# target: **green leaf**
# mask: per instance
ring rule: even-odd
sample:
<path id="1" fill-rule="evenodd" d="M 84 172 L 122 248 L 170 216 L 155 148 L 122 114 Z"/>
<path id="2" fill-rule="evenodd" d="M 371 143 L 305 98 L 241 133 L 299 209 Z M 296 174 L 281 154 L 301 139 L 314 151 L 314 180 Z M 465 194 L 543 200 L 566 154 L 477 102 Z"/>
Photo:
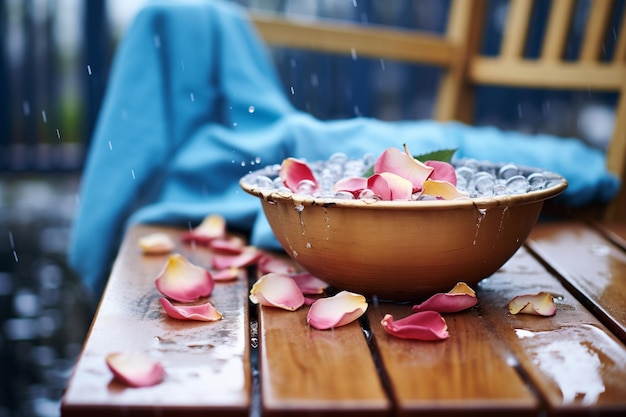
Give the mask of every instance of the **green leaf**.
<path id="1" fill-rule="evenodd" d="M 415 154 L 413 157 L 421 162 L 425 162 L 430 160 L 439 161 L 450 163 L 455 152 L 456 152 L 456 148 L 454 149 L 444 149 L 431 152 L 415 156 Z"/>

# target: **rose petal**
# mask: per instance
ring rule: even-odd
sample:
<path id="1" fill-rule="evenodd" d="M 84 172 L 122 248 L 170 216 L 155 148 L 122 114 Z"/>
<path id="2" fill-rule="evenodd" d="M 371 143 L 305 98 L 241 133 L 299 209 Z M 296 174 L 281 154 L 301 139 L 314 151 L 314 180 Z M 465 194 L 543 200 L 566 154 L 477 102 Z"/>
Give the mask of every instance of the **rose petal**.
<path id="1" fill-rule="evenodd" d="M 426 341 L 433 341 L 447 339 L 449 335 L 446 322 L 440 314 L 434 311 L 422 311 L 410 315 L 404 318 L 394 321 L 393 316 L 387 313 L 383 318 L 381 324 L 386 332 L 396 337 L 407 339 L 412 339 Z"/>
<path id="2" fill-rule="evenodd" d="M 218 253 L 234 255 L 240 254 L 244 249 L 246 245 L 244 239 L 236 236 L 229 236 L 227 237 L 223 237 L 212 239 L 208 244 L 209 248 L 213 251 Z"/>
<path id="3" fill-rule="evenodd" d="M 347 177 L 339 180 L 334 184 L 333 189 L 334 192 L 338 192 L 342 191 L 349 192 L 353 194 L 354 198 L 358 198 L 361 191 L 367 188 L 368 179 L 364 177 Z"/>
<path id="4" fill-rule="evenodd" d="M 298 192 L 298 186 L 303 181 L 311 181 L 312 187 L 312 192 L 318 188 L 318 183 L 312 171 L 306 163 L 295 158 L 291 157 L 284 159 L 279 170 L 279 176 L 282 181 L 284 186 L 294 192 Z"/>
<path id="5" fill-rule="evenodd" d="M 275 273 L 271 273 L 261 276 L 258 281 L 251 288 L 249 297 L 252 303 L 281 308 L 286 310 L 293 311 L 301 307 L 304 302 L 304 296 L 293 279 L 287 275 Z"/>
<path id="6" fill-rule="evenodd" d="M 420 191 L 425 180 L 431 175 L 433 168 L 426 165 L 411 156 L 405 144 L 405 153 L 396 148 L 388 148 L 381 154 L 375 163 L 374 168 L 374 172 L 378 174 L 384 172 L 388 172 L 396 174 L 412 183 L 413 188 L 413 192 Z"/>
<path id="7" fill-rule="evenodd" d="M 544 316 L 553 316 L 556 312 L 556 307 L 553 296 L 547 292 L 540 292 L 536 294 L 528 294 L 516 296 L 510 301 L 508 307 L 511 314 L 516 314 L 520 313 Z"/>
<path id="8" fill-rule="evenodd" d="M 375 194 L 380 196 L 384 200 L 410 200 L 413 192 L 413 184 L 406 179 L 396 174 L 388 172 L 383 172 L 381 173 L 373 175 L 368 178 L 367 185 Z"/>
<path id="9" fill-rule="evenodd" d="M 207 245 L 211 240 L 224 237 L 226 234 L 226 220 L 220 215 L 208 215 L 203 220 L 196 228 L 182 234 L 181 237 L 182 241 L 187 243 L 192 242 L 201 245 Z"/>
<path id="10" fill-rule="evenodd" d="M 212 321 L 216 321 L 222 319 L 222 314 L 218 311 L 215 308 L 210 302 L 198 305 L 175 306 L 166 298 L 160 298 L 160 303 L 168 315 L 172 318 L 180 320 Z"/>
<path id="11" fill-rule="evenodd" d="M 189 262 L 185 257 L 179 254 L 175 254 L 170 256 L 167 263 L 156 279 L 155 283 L 158 290 L 167 297 L 180 302 L 188 302 L 197 300 L 198 298 L 210 295 L 214 287 L 214 282 L 210 272 Z"/>
<path id="12" fill-rule="evenodd" d="M 239 275 L 239 268 L 235 267 L 230 267 L 228 268 L 212 272 L 212 276 L 214 281 L 219 282 L 224 281 L 228 281 L 238 279 Z"/>
<path id="13" fill-rule="evenodd" d="M 448 182 L 430 179 L 427 179 L 423 184 L 423 194 L 445 199 L 446 200 L 451 200 L 461 198 L 465 198 L 469 197 L 469 194 L 464 192 L 459 191 L 455 186 Z"/>
<path id="14" fill-rule="evenodd" d="M 348 324 L 356 320 L 366 312 L 368 305 L 364 296 L 354 293 L 346 291 L 342 291 L 331 297 L 321 298 L 315 301 L 311 306 L 307 315 L 307 322 L 313 327 L 320 330 L 330 329 Z"/>
<path id="15" fill-rule="evenodd" d="M 212 257 L 212 268 L 218 270 L 226 269 L 231 267 L 235 267 L 239 268 L 251 265 L 257 262 L 263 256 L 263 252 L 259 251 L 256 247 L 248 246 L 243 249 L 241 253 L 237 255 L 227 255 L 217 254 Z"/>
<path id="16" fill-rule="evenodd" d="M 463 282 L 458 282 L 454 288 L 447 293 L 437 293 L 419 305 L 414 305 L 412 308 L 414 312 L 430 310 L 442 313 L 449 313 L 458 312 L 472 307 L 477 304 L 477 299 L 473 290 Z"/>
<path id="17" fill-rule="evenodd" d="M 307 295 L 322 294 L 328 287 L 330 285 L 312 274 L 308 272 L 301 272 L 299 273 L 289 275 L 296 283 L 303 293 L 303 294 Z"/>
<path id="18" fill-rule="evenodd" d="M 269 254 L 263 254 L 259 259 L 257 265 L 258 270 L 260 274 L 266 274 L 272 272 L 284 274 L 290 274 L 295 272 L 295 268 L 292 262 L 284 258 L 280 258 L 273 256 Z"/>
<path id="19" fill-rule="evenodd" d="M 455 186 L 457 185 L 457 181 L 456 172 L 454 166 L 446 162 L 430 160 L 431 161 L 425 161 L 425 165 L 432 167 L 433 171 L 428 179 L 435 180 L 445 181 Z"/>
<path id="20" fill-rule="evenodd" d="M 162 381 L 165 373 L 161 364 L 142 353 L 136 352 L 115 352 L 107 355 L 105 359 L 107 365 L 116 379 L 129 386 L 136 387 L 143 387 L 155 385 Z"/>
<path id="21" fill-rule="evenodd" d="M 146 235 L 139 238 L 138 243 L 144 254 L 163 254 L 171 252 L 174 248 L 174 243 L 170 236 L 165 233 L 152 233 L 147 235 Z"/>

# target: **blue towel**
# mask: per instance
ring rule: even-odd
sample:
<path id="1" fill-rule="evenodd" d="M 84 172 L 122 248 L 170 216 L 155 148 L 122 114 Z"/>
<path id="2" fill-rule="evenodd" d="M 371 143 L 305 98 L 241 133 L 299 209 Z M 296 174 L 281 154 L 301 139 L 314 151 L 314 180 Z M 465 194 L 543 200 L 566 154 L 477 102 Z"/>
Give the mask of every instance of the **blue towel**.
<path id="1" fill-rule="evenodd" d="M 335 121 L 321 121 L 295 109 L 284 95 L 268 54 L 243 9 L 235 5 L 218 1 L 153 3 L 139 13 L 118 48 L 105 97 L 90 149 L 81 185 L 78 213 L 73 227 L 69 258 L 71 265 L 97 297 L 102 291 L 124 230 L 129 224 L 152 223 L 194 226 L 208 214 L 221 213 L 232 228 L 251 232 L 253 245 L 278 248 L 262 213 L 259 201 L 241 190 L 237 180 L 250 171 L 268 164 L 280 163 L 287 156 L 303 157 L 309 160 L 324 159 L 338 151 L 357 157 L 407 143 L 414 154 L 445 148 L 458 148 L 456 156 L 541 167 L 559 173 L 568 179 L 569 187 L 562 197 L 566 204 L 579 205 L 608 200 L 616 193 L 619 183 L 605 168 L 604 155 L 574 139 L 561 139 L 545 135 L 532 135 L 432 121 L 387 122 L 363 118 Z"/>

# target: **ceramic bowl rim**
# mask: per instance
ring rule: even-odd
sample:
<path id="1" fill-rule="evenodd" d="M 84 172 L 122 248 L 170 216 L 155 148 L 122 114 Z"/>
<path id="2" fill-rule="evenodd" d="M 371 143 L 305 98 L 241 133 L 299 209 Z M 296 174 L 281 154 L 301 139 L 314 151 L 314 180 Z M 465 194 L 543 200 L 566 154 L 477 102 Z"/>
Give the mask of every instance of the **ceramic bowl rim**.
<path id="1" fill-rule="evenodd" d="M 247 193 L 265 200 L 274 202 L 291 203 L 295 205 L 351 208 L 375 210 L 392 210 L 407 209 L 411 210 L 430 209 L 451 209 L 471 207 L 486 208 L 503 205 L 508 206 L 528 204 L 549 199 L 562 193 L 568 186 L 567 179 L 555 173 L 533 167 L 517 166 L 521 171 L 529 173 L 550 173 L 550 179 L 557 182 L 548 188 L 531 191 L 519 194 L 494 195 L 490 196 L 466 198 L 451 200 L 390 201 L 386 200 L 342 199 L 327 197 L 317 197 L 265 188 L 251 184 L 247 179 L 272 171 L 277 165 L 270 165 L 263 168 L 250 172 L 241 178 L 239 182 L 241 188 Z M 497 167 L 505 164 L 494 163 L 481 161 L 481 164 Z"/>

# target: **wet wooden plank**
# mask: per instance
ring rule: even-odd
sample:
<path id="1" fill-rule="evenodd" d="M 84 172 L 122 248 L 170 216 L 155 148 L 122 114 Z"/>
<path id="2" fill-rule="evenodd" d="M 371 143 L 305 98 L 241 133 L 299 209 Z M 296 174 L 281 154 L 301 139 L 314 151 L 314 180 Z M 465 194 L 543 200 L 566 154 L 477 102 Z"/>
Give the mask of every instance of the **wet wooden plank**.
<path id="1" fill-rule="evenodd" d="M 153 231 L 169 232 L 175 242 L 180 242 L 180 230 L 157 227 L 137 226 L 126 235 L 91 329 L 62 402 L 62 416 L 111 415 L 137 416 L 146 415 L 174 416 L 211 415 L 248 415 L 250 403 L 250 381 L 247 309 L 247 280 L 243 272 L 239 280 L 229 283 L 217 283 L 210 300 L 223 315 L 223 320 L 211 323 L 171 320 L 162 310 L 158 301 L 160 295 L 154 285 L 154 280 L 164 265 L 168 256 L 143 256 L 137 244 L 138 237 Z M 159 385 L 143 388 L 128 388 L 113 379 L 105 364 L 105 355 L 114 351 L 143 351 L 161 362 L 166 370 L 165 380 Z M 208 250 L 179 244 L 175 250 L 199 265 L 208 267 L 211 255 Z"/>
<path id="2" fill-rule="evenodd" d="M 377 416 L 389 415 L 390 405 L 377 374 L 366 340 L 357 322 L 332 330 L 321 331 L 308 326 L 306 322 L 307 306 L 293 312 L 272 308 L 261 308 L 259 313 L 260 345 L 260 366 L 263 412 L 263 416 L 312 415 L 334 415 Z"/>
<path id="3" fill-rule="evenodd" d="M 425 342 L 400 339 L 387 334 L 379 323 L 386 312 L 398 319 L 412 314 L 411 306 L 382 303 L 369 308 L 368 316 L 382 362 L 395 398 L 398 416 L 439 415 L 470 416 L 502 415 L 515 416 L 536 416 L 540 405 L 537 399 L 509 362 L 510 352 L 493 333 L 481 316 L 481 310 L 474 309 L 459 313 L 444 315 L 450 334 L 450 339 L 437 342 Z"/>
<path id="4" fill-rule="evenodd" d="M 548 415 L 618 415 L 626 412 L 626 347 L 552 275 L 523 247 L 499 272 L 481 282 L 478 290 L 480 314 L 487 326 L 493 329 L 494 336 L 506 344 L 512 353 L 508 360 L 529 382 L 544 401 Z M 555 297 L 558 312 L 552 317 L 543 317 L 528 315 L 510 315 L 507 310 L 508 303 L 515 295 L 535 293 L 541 291 L 549 292 Z"/>
<path id="5" fill-rule="evenodd" d="M 566 287 L 570 290 L 623 341 L 626 342 L 626 251 L 615 245 L 596 229 L 583 222 L 573 221 L 539 223 L 530 235 L 528 246 L 551 265 L 557 273 L 563 277 Z M 616 233 L 623 233 L 624 228 L 614 227 Z"/>

